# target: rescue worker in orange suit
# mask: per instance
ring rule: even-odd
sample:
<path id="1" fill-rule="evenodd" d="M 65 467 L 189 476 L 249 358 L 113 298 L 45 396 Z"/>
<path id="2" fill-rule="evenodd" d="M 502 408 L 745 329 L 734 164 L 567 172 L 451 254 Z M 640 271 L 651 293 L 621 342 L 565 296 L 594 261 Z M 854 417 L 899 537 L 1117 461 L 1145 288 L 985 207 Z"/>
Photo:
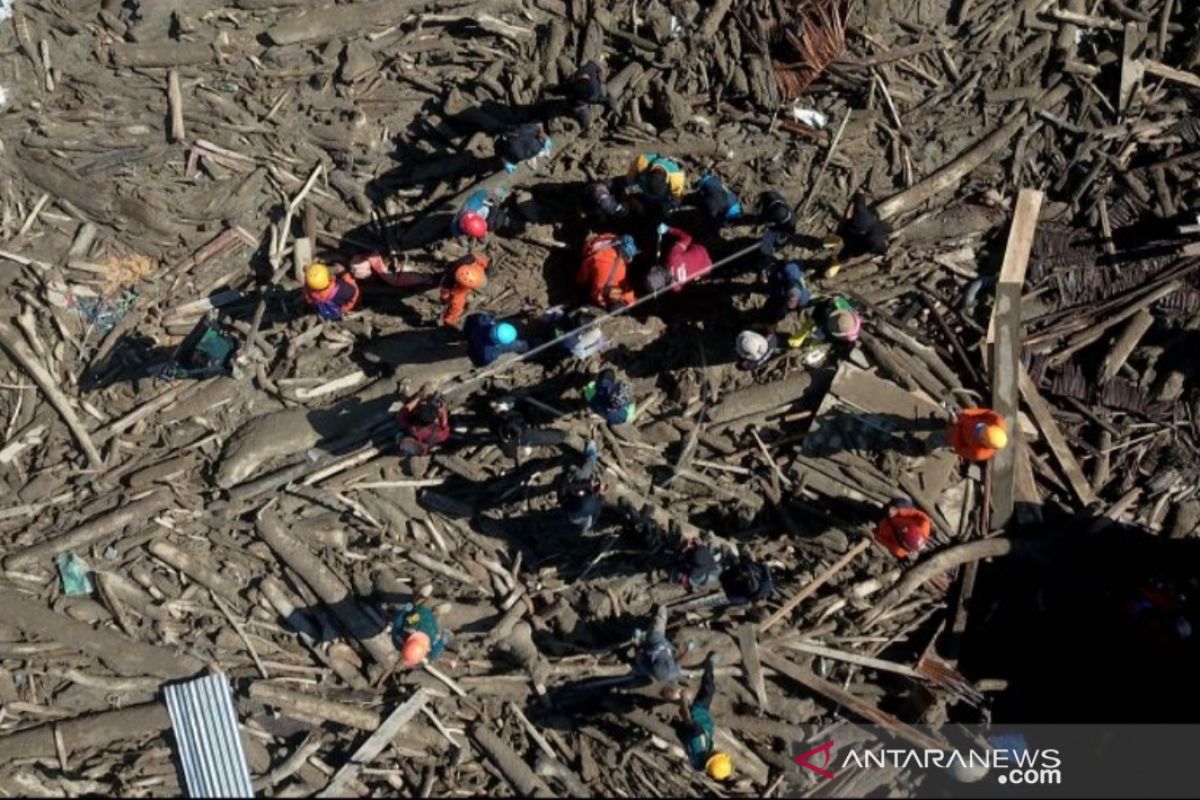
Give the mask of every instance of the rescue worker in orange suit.
<path id="1" fill-rule="evenodd" d="M 684 283 L 702 276 L 711 270 L 713 262 L 706 248 L 693 240 L 691 235 L 679 228 L 663 226 L 658 228 L 663 235 L 671 238 L 672 243 L 667 252 L 663 265 L 653 268 L 647 276 L 648 289 L 653 293 L 669 285 L 675 291 L 681 291 Z"/>
<path id="2" fill-rule="evenodd" d="M 444 325 L 456 326 L 466 310 L 468 297 L 471 292 L 479 289 L 486 285 L 486 272 L 489 262 L 485 255 L 469 254 L 452 263 L 441 288 L 441 300 L 446 306 L 441 320 Z"/>
<path id="3" fill-rule="evenodd" d="M 312 263 L 305 269 L 305 296 L 308 303 L 314 306 L 322 319 L 333 321 L 341 320 L 343 316 L 356 308 L 360 298 L 360 290 L 352 275 L 347 272 L 341 272 L 335 278 L 326 264 Z"/>
<path id="4" fill-rule="evenodd" d="M 637 252 L 632 237 L 608 233 L 603 233 L 590 238 L 585 244 L 583 262 L 576 278 L 576 283 L 586 288 L 588 301 L 611 312 L 635 302 L 635 295 L 628 276 L 628 263 Z"/>
<path id="5" fill-rule="evenodd" d="M 448 408 L 444 398 L 439 394 L 430 394 L 420 391 L 416 396 L 405 404 L 397 414 L 397 423 L 401 432 L 398 438 L 398 447 L 401 453 L 412 456 L 424 456 L 449 439 L 451 432 Z"/>
<path id="6" fill-rule="evenodd" d="M 932 526 L 929 516 L 923 511 L 915 506 L 912 500 L 906 497 L 893 500 L 887 506 L 887 515 L 878 524 L 875 534 L 875 539 L 887 548 L 892 555 L 899 559 L 915 558 L 930 542 Z"/>
<path id="7" fill-rule="evenodd" d="M 948 432 L 949 441 L 952 448 L 961 459 L 974 462 L 983 462 L 992 458 L 996 453 L 1008 445 L 1008 436 L 1004 418 L 993 410 L 981 408 L 970 408 L 959 411 Z"/>

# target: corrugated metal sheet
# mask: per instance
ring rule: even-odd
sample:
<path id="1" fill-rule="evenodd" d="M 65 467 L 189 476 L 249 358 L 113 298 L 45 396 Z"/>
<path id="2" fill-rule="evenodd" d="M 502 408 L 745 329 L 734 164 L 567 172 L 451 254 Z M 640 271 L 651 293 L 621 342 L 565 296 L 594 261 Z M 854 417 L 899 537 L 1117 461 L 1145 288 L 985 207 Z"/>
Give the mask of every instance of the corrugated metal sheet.
<path id="1" fill-rule="evenodd" d="M 217 673 L 207 677 L 165 687 L 167 705 L 175 736 L 178 754 L 190 798 L 210 798 L 227 797 L 250 798 L 254 796 L 245 755 L 233 706 L 229 681 L 223 673 Z"/>

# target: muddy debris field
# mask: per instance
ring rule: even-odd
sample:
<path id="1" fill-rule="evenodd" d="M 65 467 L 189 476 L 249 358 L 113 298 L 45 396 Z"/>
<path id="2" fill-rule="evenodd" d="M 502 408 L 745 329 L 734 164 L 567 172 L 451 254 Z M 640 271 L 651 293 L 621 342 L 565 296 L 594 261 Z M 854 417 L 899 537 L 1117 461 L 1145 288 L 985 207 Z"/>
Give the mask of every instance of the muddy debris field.
<path id="1" fill-rule="evenodd" d="M 1200 5 L 1182 0 L 741 0 L 2 0 L 0 21 L 0 792 L 36 796 L 186 794 L 185 747 L 163 695 L 167 687 L 215 673 L 225 676 L 253 793 L 263 796 L 679 796 L 853 796 L 921 780 L 893 770 L 850 771 L 827 783 L 792 762 L 811 731 L 867 721 L 916 746 L 929 740 L 912 725 L 1120 718 L 1165 721 L 1180 710 L 1175 675 L 1195 675 L 1195 643 L 1175 640 L 1160 659 L 1122 609 L 1149 582 L 1192 610 L 1200 517 L 1200 363 Z M 551 354 L 475 369 L 459 330 L 442 325 L 438 284 L 469 245 L 491 263 L 469 306 L 527 328 L 548 308 L 586 304 L 574 282 L 585 238 L 597 230 L 583 213 L 587 183 L 622 176 L 642 152 L 677 161 L 690 183 L 714 173 L 743 200 L 745 219 L 717 230 L 685 204 L 670 220 L 701 239 L 720 268 L 600 325 L 608 348 L 588 361 Z M 755 372 L 737 368 L 734 341 L 761 314 L 765 292 L 752 252 L 766 228 L 755 220 L 761 192 L 775 189 L 793 206 L 798 230 L 818 241 L 837 232 L 856 192 L 891 231 L 887 252 L 834 260 L 800 236 L 776 255 L 803 263 L 812 294 L 848 298 L 863 319 L 856 347 L 820 363 L 792 349 Z M 688 698 L 697 692 L 706 654 L 716 653 L 715 748 L 733 758 L 733 776 L 719 783 L 687 763 L 677 698 L 625 680 L 657 606 L 666 606 Z M 769 566 L 775 594 L 746 606 L 672 580 L 676 549 L 643 533 L 673 531 Z M 409 285 L 363 280 L 361 308 L 326 322 L 304 300 L 304 268 L 313 261 L 337 265 L 381 253 Z M 993 407 L 1011 421 L 1010 446 L 978 465 L 935 443 L 954 405 Z M 395 408 L 423 387 L 445 393 L 454 434 L 430 455 L 397 452 Z M 596 442 L 605 510 L 586 536 L 565 523 L 555 489 Z M 478 188 L 508 194 L 524 229 L 475 243 L 451 235 L 451 217 Z M 396 609 L 416 597 L 452 636 L 445 652 L 414 669 L 397 662 Z M 932 519 L 932 542 L 915 559 L 899 560 L 872 537 L 887 502 L 906 495 Z M 515 463 L 497 447 L 488 401 L 507 396 L 533 425 L 562 435 Z M 609 100 L 583 128 L 553 91 L 587 61 L 599 63 Z M 583 386 L 606 366 L 631 383 L 636 414 L 612 426 L 588 409 Z M 495 135 L 522 123 L 543 123 L 552 150 L 506 171 L 493 153 Z M 1146 681 L 1100 710 L 1069 679 L 1099 663 Z M 224 369 L 192 375 L 177 362 L 205 320 L 232 349 Z M 1105 631 L 1118 658 L 1092 652 L 1089 631 Z M 630 267 L 640 279 L 657 254 L 645 246 Z"/>

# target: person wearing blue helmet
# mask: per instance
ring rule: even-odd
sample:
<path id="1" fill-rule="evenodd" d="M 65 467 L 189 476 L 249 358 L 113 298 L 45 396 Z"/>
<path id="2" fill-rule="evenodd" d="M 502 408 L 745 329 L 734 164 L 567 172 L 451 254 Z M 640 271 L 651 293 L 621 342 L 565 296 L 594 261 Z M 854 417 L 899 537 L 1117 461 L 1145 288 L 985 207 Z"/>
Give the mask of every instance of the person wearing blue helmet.
<path id="1" fill-rule="evenodd" d="M 516 327 L 510 323 L 495 320 L 491 315 L 483 313 L 473 313 L 465 319 L 463 329 L 467 342 L 468 356 L 474 365 L 480 367 L 489 365 L 506 353 L 522 354 L 528 351 L 529 347 L 528 343 L 519 337 Z"/>
<path id="2" fill-rule="evenodd" d="M 701 209 L 715 226 L 720 227 L 739 219 L 744 215 L 741 201 L 733 191 L 722 183 L 718 176 L 706 173 L 698 182 L 691 198 L 694 205 Z"/>

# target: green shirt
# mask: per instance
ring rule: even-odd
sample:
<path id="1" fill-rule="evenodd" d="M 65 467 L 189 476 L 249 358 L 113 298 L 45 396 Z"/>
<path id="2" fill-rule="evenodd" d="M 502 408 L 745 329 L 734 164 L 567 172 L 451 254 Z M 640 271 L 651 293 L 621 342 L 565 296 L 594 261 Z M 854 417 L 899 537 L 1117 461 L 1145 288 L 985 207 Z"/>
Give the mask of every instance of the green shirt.
<path id="1" fill-rule="evenodd" d="M 688 756 L 694 766 L 698 769 L 703 769 L 713 749 L 714 729 L 714 723 L 708 710 L 704 708 L 693 707 L 690 712 L 693 724 L 689 735 L 685 742 L 685 747 Z"/>
<path id="2" fill-rule="evenodd" d="M 445 646 L 445 640 L 441 633 L 436 617 L 430 608 L 421 604 L 412 604 L 407 608 L 401 610 L 397 617 L 395 627 L 399 629 L 405 638 L 410 635 L 417 632 L 425 633 L 429 638 L 431 645 L 429 658 L 431 661 L 441 653 Z"/>

